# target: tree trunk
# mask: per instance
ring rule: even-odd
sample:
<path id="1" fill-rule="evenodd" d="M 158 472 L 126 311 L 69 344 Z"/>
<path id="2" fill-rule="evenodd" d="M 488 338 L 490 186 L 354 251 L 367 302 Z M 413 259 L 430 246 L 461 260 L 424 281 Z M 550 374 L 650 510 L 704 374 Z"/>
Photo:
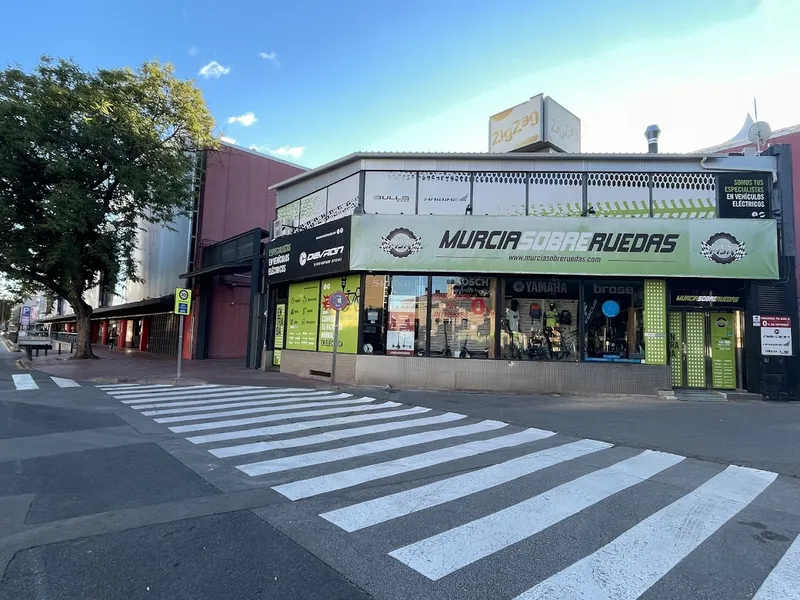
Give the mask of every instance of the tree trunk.
<path id="1" fill-rule="evenodd" d="M 92 308 L 80 298 L 72 307 L 75 313 L 77 324 L 77 340 L 71 359 L 89 359 L 96 358 L 92 351 L 91 344 L 91 322 Z"/>

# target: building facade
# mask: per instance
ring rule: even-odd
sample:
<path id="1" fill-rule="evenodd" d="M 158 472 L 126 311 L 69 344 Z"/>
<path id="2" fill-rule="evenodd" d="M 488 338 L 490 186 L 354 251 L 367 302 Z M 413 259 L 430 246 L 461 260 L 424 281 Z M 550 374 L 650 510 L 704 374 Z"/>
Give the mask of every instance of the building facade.
<path id="1" fill-rule="evenodd" d="M 86 300 L 94 309 L 91 335 L 94 342 L 105 344 L 113 331 L 119 346 L 162 355 L 178 355 L 179 319 L 173 313 L 175 288 L 193 284 L 180 276 L 203 267 L 206 250 L 226 239 L 260 227 L 268 228 L 276 214 L 276 192 L 269 188 L 277 182 L 304 172 L 302 167 L 230 144 L 222 144 L 219 149 L 199 152 L 193 188 L 194 208 L 190 215 L 179 218 L 168 227 L 144 222 L 137 249 L 140 282 L 123 281 L 112 291 L 100 285 L 88 293 Z M 183 354 L 185 359 L 224 358 L 245 358 L 249 327 L 250 297 L 250 278 L 228 274 L 195 281 L 195 306 L 190 318 L 186 319 Z M 55 329 L 73 332 L 75 321 L 68 303 L 60 299 L 45 319 L 39 319 Z"/>
<path id="2" fill-rule="evenodd" d="M 278 184 L 277 236 L 267 247 L 268 322 L 267 359 L 286 372 L 365 385 L 534 392 L 651 393 L 674 388 L 714 389 L 729 395 L 755 393 L 774 398 L 789 398 L 796 390 L 797 322 L 794 227 L 790 150 L 780 145 L 762 156 L 694 155 L 446 154 L 356 154 Z M 350 303 L 337 317 L 329 300 L 333 292 L 345 292 Z M 334 336 L 337 344 L 337 371 L 331 372 Z M 764 206 L 763 215 L 752 216 L 755 203 Z"/>

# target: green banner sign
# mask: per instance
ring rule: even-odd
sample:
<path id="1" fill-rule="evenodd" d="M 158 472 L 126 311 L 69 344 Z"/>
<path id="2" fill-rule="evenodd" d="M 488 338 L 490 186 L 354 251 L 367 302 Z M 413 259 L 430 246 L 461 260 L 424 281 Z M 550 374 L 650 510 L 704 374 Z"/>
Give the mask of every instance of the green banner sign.
<path id="1" fill-rule="evenodd" d="M 286 349 L 315 351 L 317 347 L 317 332 L 320 304 L 319 281 L 292 284 L 289 288 L 289 294 L 286 339 Z"/>
<path id="2" fill-rule="evenodd" d="M 348 275 L 343 287 L 342 283 L 343 277 L 335 277 L 321 280 L 322 296 L 320 300 L 320 319 L 319 352 L 332 352 L 335 322 L 335 312 L 330 304 L 330 296 L 335 292 L 345 292 L 350 300 L 348 306 L 340 312 L 338 342 L 338 352 L 342 353 L 355 354 L 357 349 L 359 313 L 360 275 Z"/>
<path id="3" fill-rule="evenodd" d="M 358 215 L 352 217 L 350 269 L 395 272 L 461 272 L 512 274 L 559 274 L 619 276 L 684 277 L 688 276 L 751 279 L 778 279 L 777 233 L 775 220 L 719 219 L 639 219 L 576 217 L 572 218 L 501 216 Z"/>

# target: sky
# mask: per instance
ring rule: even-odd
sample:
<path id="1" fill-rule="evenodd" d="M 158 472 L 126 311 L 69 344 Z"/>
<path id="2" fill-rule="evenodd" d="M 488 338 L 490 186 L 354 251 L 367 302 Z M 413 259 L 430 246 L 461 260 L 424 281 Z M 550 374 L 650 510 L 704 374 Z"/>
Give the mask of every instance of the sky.
<path id="1" fill-rule="evenodd" d="M 376 1 L 278 0 L 140 0 L 132 2 L 40 0 L 5 4 L 0 19 L 6 23 L 0 41 L 0 65 L 17 64 L 30 70 L 42 54 L 73 58 L 86 69 L 136 66 L 151 58 L 174 64 L 178 77 L 196 79 L 217 122 L 218 134 L 238 144 L 311 168 L 358 150 L 485 152 L 489 116 L 543 92 L 581 118 L 583 152 L 645 152 L 645 126 L 656 122 L 662 130 L 660 151 L 687 152 L 722 143 L 737 133 L 757 96 L 759 117 L 776 129 L 800 123 L 800 0 L 673 0 L 661 3 L 632 0 L 436 0 Z"/>

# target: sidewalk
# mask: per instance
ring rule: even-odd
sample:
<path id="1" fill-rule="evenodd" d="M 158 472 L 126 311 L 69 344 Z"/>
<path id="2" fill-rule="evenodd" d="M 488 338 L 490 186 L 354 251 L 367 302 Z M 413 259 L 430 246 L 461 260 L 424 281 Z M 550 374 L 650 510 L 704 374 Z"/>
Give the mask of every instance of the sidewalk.
<path id="1" fill-rule="evenodd" d="M 51 375 L 79 380 L 90 380 L 108 383 L 151 382 L 174 383 L 176 375 L 177 359 L 173 357 L 160 356 L 134 350 L 116 348 L 112 354 L 106 345 L 93 345 L 93 351 L 98 360 L 69 360 L 68 348 L 59 355 L 55 348 L 47 357 L 41 356 L 32 360 L 31 367 Z M 181 382 L 188 385 L 203 382 L 226 384 L 283 386 L 288 387 L 314 387 L 317 382 L 273 371 L 266 372 L 245 368 L 243 359 L 230 360 L 183 360 Z"/>

